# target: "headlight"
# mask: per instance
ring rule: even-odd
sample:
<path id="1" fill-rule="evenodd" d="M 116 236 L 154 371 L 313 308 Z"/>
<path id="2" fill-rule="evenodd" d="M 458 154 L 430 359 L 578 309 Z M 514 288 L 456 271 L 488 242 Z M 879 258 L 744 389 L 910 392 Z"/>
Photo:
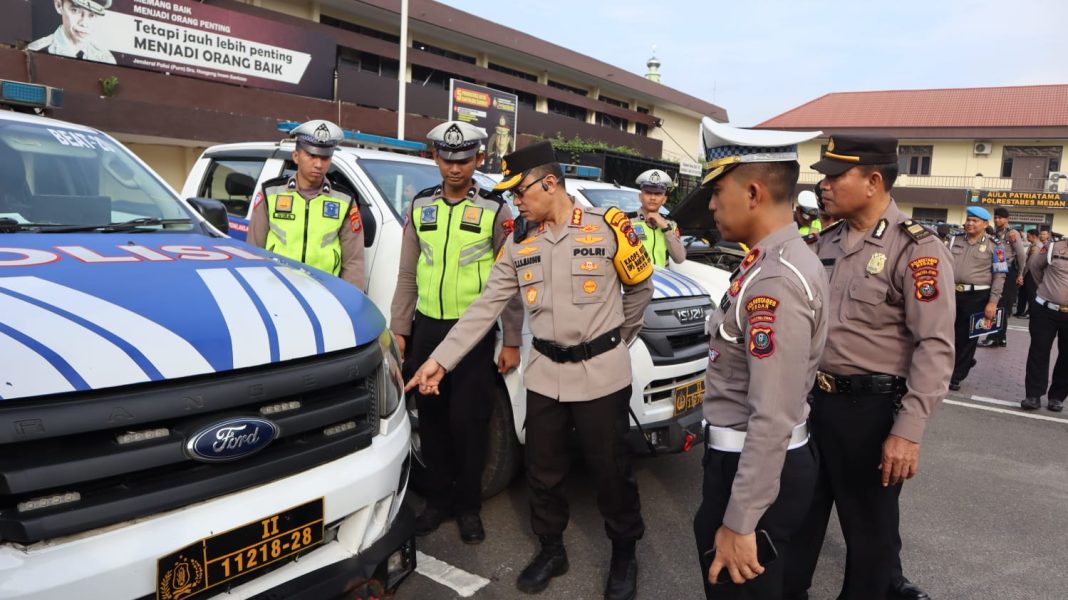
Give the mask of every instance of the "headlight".
<path id="1" fill-rule="evenodd" d="M 401 404 L 404 383 L 401 371 L 399 354 L 391 332 L 386 328 L 378 339 L 383 358 L 376 377 L 375 391 L 377 398 L 379 419 L 384 419 L 393 414 Z"/>

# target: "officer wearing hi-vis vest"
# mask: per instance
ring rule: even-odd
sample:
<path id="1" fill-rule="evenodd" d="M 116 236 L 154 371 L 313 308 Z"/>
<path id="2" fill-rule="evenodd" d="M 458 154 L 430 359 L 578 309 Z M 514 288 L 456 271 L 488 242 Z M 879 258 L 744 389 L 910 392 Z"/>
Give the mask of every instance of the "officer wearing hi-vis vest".
<path id="1" fill-rule="evenodd" d="M 1029 271 L 1037 285 L 1037 291 L 1030 310 L 1031 314 L 1029 323 L 1030 345 L 1027 358 L 1025 382 L 1025 399 L 1020 403 L 1024 410 L 1035 410 L 1041 407 L 1041 397 L 1046 394 L 1048 385 L 1047 407 L 1049 411 L 1062 412 L 1064 399 L 1068 396 L 1068 239 L 1054 240 L 1050 239 L 1043 253 L 1036 252 L 1029 263 Z M 1059 354 L 1052 374 L 1052 382 L 1049 381 L 1049 364 L 1051 348 L 1055 338 L 1058 343 Z"/>
<path id="2" fill-rule="evenodd" d="M 597 489 L 598 503 L 613 550 L 604 597 L 613 600 L 634 599 L 637 583 L 636 541 L 644 534 L 637 486 L 624 437 L 627 430 L 631 382 L 629 344 L 638 334 L 645 309 L 652 297 L 652 265 L 627 216 L 614 208 L 584 208 L 567 194 L 563 174 L 549 142 L 537 143 L 505 156 L 502 164 L 503 180 L 496 189 L 510 190 L 521 216 L 514 234 L 498 256 L 484 294 L 471 305 L 454 328 L 407 384 L 408 389 L 418 386 L 421 393 L 438 393 L 442 379 L 478 342 L 517 292 L 529 317 L 529 328 L 534 337 L 523 379 L 527 390 L 526 460 L 533 530 L 540 537 L 541 549 L 518 577 L 517 588 L 524 593 L 538 593 L 569 568 L 562 537 L 570 515 L 562 486 L 570 464 L 569 447 L 572 427 Z"/>
<path id="3" fill-rule="evenodd" d="M 335 149 L 344 135 L 337 125 L 325 120 L 314 120 L 301 124 L 289 133 L 297 140 L 292 156 L 296 169 L 295 175 L 267 180 L 254 200 L 247 239 L 252 244 L 340 277 L 359 288 L 364 290 L 364 230 L 355 193 L 336 186 L 326 176 Z"/>
<path id="4" fill-rule="evenodd" d="M 487 135 L 484 130 L 465 122 L 449 121 L 436 126 L 427 134 L 443 183 L 417 193 L 405 216 L 398 280 L 391 307 L 391 328 L 408 365 L 418 366 L 423 363 L 484 289 L 496 256 L 513 228 L 511 211 L 498 194 L 479 188 L 472 176 L 485 157 L 480 148 Z M 465 358 L 457 363 L 442 383 L 441 396 L 416 395 L 423 455 L 426 462 L 426 507 L 416 520 L 416 534 L 427 535 L 447 518 L 455 516 L 463 543 L 478 544 L 486 537 L 479 513 L 481 505 L 481 483 L 498 369 L 502 374 L 518 366 L 523 312 L 515 297 L 503 320 L 503 349 L 494 368 L 495 332 L 485 332 Z"/>
<path id="5" fill-rule="evenodd" d="M 815 138 L 820 132 L 749 131 L 703 119 L 702 134 L 709 169 L 697 194 L 707 199 L 724 240 L 745 243 L 751 250 L 731 278 L 731 284 L 708 323 L 710 337 L 703 410 L 707 425 L 702 502 L 693 523 L 707 598 L 779 599 L 782 595 L 784 564 L 788 558 L 788 543 L 807 513 L 817 475 L 816 455 L 808 442 L 807 399 L 826 337 L 827 279 L 819 260 L 804 243 L 793 220 L 792 197 L 800 169 L 796 145 Z M 758 560 L 758 536 L 766 536 L 779 551 L 779 558 L 765 565 Z"/>
<path id="6" fill-rule="evenodd" d="M 1008 271 L 1005 252 L 999 240 L 986 231 L 991 214 L 983 207 L 971 206 L 968 210 L 963 233 L 950 237 L 946 244 L 952 256 L 955 279 L 956 316 L 955 331 L 955 366 L 949 386 L 949 390 L 960 390 L 960 384 L 968 375 L 973 365 L 978 339 L 970 336 L 972 322 L 975 314 L 980 313 L 988 320 L 994 319 Z"/>
<path id="7" fill-rule="evenodd" d="M 669 255 L 672 261 L 680 263 L 686 259 L 687 252 L 681 238 L 677 223 L 662 216 L 659 211 L 666 201 L 668 192 L 674 185 L 669 175 L 662 170 L 652 169 L 640 174 L 636 180 L 640 190 L 639 198 L 641 205 L 640 210 L 627 216 L 634 219 L 634 228 L 649 254 L 655 266 L 667 267 Z"/>

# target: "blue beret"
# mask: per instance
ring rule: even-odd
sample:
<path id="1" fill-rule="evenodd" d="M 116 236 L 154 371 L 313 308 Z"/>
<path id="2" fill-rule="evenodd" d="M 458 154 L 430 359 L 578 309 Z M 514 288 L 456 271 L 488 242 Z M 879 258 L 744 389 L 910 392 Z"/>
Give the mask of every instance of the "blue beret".
<path id="1" fill-rule="evenodd" d="M 981 207 L 976 206 L 972 206 L 967 208 L 967 215 L 989 221 L 991 217 L 990 213 L 985 209 Z"/>

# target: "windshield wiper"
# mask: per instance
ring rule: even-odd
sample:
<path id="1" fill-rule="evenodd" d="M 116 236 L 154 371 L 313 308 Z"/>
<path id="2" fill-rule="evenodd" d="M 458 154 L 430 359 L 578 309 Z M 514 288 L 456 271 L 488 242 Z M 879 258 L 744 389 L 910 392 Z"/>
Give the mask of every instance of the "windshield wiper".
<path id="1" fill-rule="evenodd" d="M 188 224 L 192 221 L 186 218 L 172 219 L 163 219 L 155 217 L 142 217 L 123 222 L 89 225 L 51 224 L 45 223 L 19 223 L 13 219 L 7 218 L 0 219 L 0 233 L 27 231 L 55 233 L 88 232 L 88 231 L 108 233 L 117 232 L 156 231 L 155 226 L 162 226 L 178 224 Z"/>

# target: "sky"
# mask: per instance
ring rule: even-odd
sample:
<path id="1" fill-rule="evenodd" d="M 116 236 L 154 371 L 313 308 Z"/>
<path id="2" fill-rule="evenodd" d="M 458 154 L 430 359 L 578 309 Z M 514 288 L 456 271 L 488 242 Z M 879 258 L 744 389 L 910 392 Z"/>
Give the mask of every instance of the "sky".
<path id="1" fill-rule="evenodd" d="M 750 0 L 734 3 L 711 0 L 583 0 L 536 0 L 532 1 L 440 0 L 444 3 L 643 76 L 655 43 L 663 84 L 725 108 L 734 126 L 752 126 L 830 92 L 972 87 L 1068 83 L 1068 2 L 1061 0 L 852 0 Z"/>

